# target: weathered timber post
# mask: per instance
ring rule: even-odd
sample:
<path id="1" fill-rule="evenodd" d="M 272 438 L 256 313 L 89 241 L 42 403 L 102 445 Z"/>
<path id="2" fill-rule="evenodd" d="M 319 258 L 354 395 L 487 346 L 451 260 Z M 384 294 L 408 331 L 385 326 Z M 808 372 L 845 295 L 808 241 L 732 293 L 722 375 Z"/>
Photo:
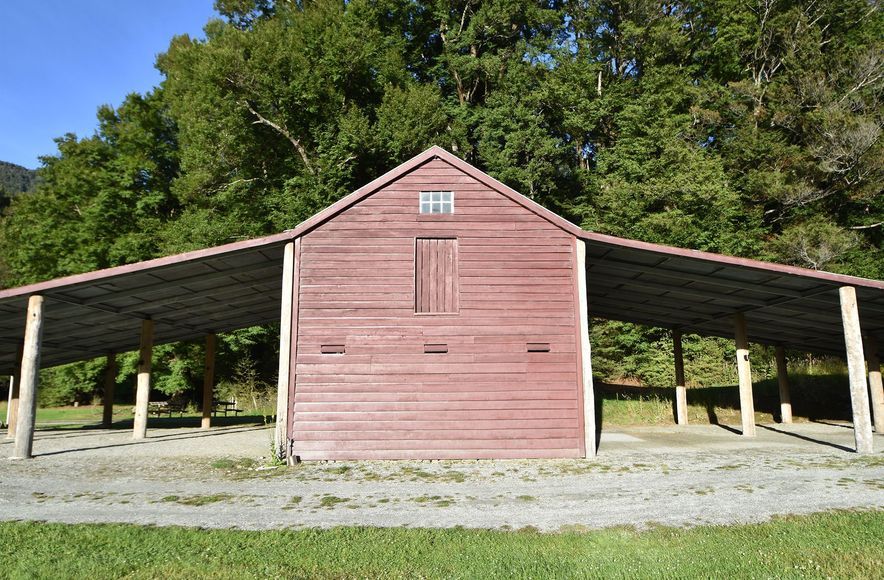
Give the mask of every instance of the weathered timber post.
<path id="1" fill-rule="evenodd" d="M 676 421 L 678 425 L 686 425 L 688 421 L 686 391 L 684 372 L 684 366 L 682 342 L 682 335 L 680 331 L 673 331 L 672 335 L 673 339 L 673 352 L 675 376 L 676 412 Z"/>
<path id="2" fill-rule="evenodd" d="M 280 321 L 280 339 L 277 394 L 276 425 L 274 436 L 274 449 L 278 459 L 286 459 L 288 452 L 286 448 L 288 426 L 287 421 L 289 410 L 289 393 L 291 365 L 292 345 L 293 338 L 292 334 L 295 260 L 295 242 L 290 242 L 284 247 Z"/>
<path id="3" fill-rule="evenodd" d="M 6 420 L 4 424 L 8 427 L 10 422 L 10 413 L 12 405 L 13 391 L 14 387 L 16 383 L 14 374 L 9 376 L 8 400 L 7 405 Z"/>
<path id="4" fill-rule="evenodd" d="M 214 403 L 213 399 L 215 362 L 215 355 L 217 340 L 217 336 L 213 333 L 206 334 L 204 370 L 203 393 L 202 411 L 201 428 L 208 429 L 211 425 L 211 415 Z"/>
<path id="5" fill-rule="evenodd" d="M 873 449 L 872 429 L 869 410 L 869 400 L 867 388 L 861 329 L 856 297 L 855 287 L 845 286 L 839 289 L 840 302 L 848 368 L 856 449 L 857 453 L 871 453 Z"/>
<path id="6" fill-rule="evenodd" d="M 785 355 L 785 348 L 778 344 L 775 348 L 775 353 L 777 372 L 779 393 L 781 412 L 781 423 L 792 423 L 792 408 L 790 396 L 790 386 Z"/>
<path id="7" fill-rule="evenodd" d="M 577 290 L 579 322 L 578 326 L 580 345 L 580 367 L 582 380 L 583 408 L 585 457 L 593 457 L 597 455 L 595 401 L 591 359 L 591 347 L 589 336 L 588 290 L 586 272 L 586 246 L 584 240 L 576 239 L 576 260 Z"/>
<path id="8" fill-rule="evenodd" d="M 110 428 L 113 422 L 113 411 L 117 373 L 116 353 L 111 352 L 106 355 L 106 366 L 104 376 L 104 386 L 103 407 L 102 426 Z"/>
<path id="9" fill-rule="evenodd" d="M 745 317 L 743 313 L 736 313 L 734 317 L 736 352 L 739 382 L 740 407 L 742 424 L 742 435 L 746 437 L 756 437 L 756 430 L 754 412 L 754 406 L 748 338 Z"/>
<path id="10" fill-rule="evenodd" d="M 10 378 L 10 388 L 7 412 L 7 439 L 14 439 L 18 420 L 18 409 L 20 393 L 20 385 L 21 369 L 23 353 L 23 343 L 19 343 L 17 347 L 14 370 Z"/>
<path id="11" fill-rule="evenodd" d="M 884 433 L 884 385 L 882 385 L 882 376 L 880 366 L 880 360 L 878 352 L 878 343 L 875 337 L 869 335 L 865 342 L 866 358 L 868 370 L 868 375 L 872 412 L 875 430 L 879 434 Z"/>
<path id="12" fill-rule="evenodd" d="M 43 324 L 43 312 L 44 298 L 39 295 L 34 295 L 29 298 L 20 374 L 19 403 L 17 413 L 17 423 L 15 435 L 14 449 L 12 458 L 19 459 L 32 458 L 32 453 L 35 422 L 37 388 L 38 388 Z"/>
<path id="13" fill-rule="evenodd" d="M 136 399 L 133 435 L 133 439 L 145 439 L 147 430 L 148 408 L 151 383 L 151 372 L 154 323 L 151 319 L 142 320 L 137 380 Z"/>

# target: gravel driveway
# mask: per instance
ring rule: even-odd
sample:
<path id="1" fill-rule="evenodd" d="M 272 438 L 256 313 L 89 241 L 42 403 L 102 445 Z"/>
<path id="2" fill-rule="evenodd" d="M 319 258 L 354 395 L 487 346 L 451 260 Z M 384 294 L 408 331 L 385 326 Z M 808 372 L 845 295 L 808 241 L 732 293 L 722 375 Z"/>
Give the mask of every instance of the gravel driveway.
<path id="1" fill-rule="evenodd" d="M 792 425 L 760 425 L 758 437 L 747 441 L 723 426 L 610 428 L 603 435 L 598 459 L 589 460 L 426 461 L 305 463 L 293 468 L 267 466 L 272 431 L 258 426 L 219 428 L 207 432 L 196 429 L 153 429 L 146 441 L 134 442 L 127 430 L 38 431 L 33 461 L 0 460 L 0 519 L 64 522 L 116 522 L 252 529 L 318 527 L 345 525 L 431 527 L 454 526 L 513 529 L 532 527 L 544 530 L 596 528 L 620 525 L 644 527 L 655 523 L 678 526 L 762 521 L 778 514 L 798 514 L 834 509 L 884 509 L 884 452 L 860 457 L 850 451 L 854 437 L 848 424 L 801 423 Z M 10 456 L 13 447 L 0 433 L 0 457 Z M 875 435 L 876 450 L 884 449 L 884 436 Z"/>

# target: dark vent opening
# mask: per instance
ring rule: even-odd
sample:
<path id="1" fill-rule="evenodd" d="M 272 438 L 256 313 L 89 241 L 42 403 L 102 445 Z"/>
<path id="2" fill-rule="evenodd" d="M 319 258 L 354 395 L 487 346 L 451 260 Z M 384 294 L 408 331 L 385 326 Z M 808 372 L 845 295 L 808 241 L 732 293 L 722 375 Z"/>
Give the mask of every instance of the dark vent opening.
<path id="1" fill-rule="evenodd" d="M 345 354 L 345 345 L 338 344 L 336 345 L 321 345 L 321 354 Z"/>
<path id="2" fill-rule="evenodd" d="M 527 352 L 550 352 L 550 343 L 527 343 Z"/>
<path id="3" fill-rule="evenodd" d="M 447 344 L 424 344 L 424 353 L 432 353 L 441 354 L 448 353 L 448 348 Z"/>

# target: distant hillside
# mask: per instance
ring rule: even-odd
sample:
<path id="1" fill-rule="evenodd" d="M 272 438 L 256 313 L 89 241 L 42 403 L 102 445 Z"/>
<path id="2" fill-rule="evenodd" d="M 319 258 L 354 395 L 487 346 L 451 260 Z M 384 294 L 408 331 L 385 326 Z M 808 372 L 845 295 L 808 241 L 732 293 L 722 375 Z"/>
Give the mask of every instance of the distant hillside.
<path id="1" fill-rule="evenodd" d="M 36 180 L 36 171 L 8 162 L 0 161 L 0 212 L 8 206 L 12 197 L 18 194 L 32 190 Z"/>
<path id="2" fill-rule="evenodd" d="M 15 194 L 30 191 L 34 184 L 36 177 L 36 171 L 8 162 L 0 161 L 0 188 L 9 193 Z"/>

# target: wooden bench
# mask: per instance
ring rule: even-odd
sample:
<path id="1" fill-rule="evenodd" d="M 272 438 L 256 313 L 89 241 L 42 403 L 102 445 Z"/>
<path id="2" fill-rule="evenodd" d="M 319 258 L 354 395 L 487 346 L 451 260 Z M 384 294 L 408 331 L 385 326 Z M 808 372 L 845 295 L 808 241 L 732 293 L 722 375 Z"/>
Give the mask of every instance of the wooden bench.
<path id="1" fill-rule="evenodd" d="M 228 413 L 232 413 L 236 416 L 243 410 L 236 408 L 236 401 L 216 401 L 213 405 L 213 415 L 216 416 L 221 412 L 226 417 Z"/>
<path id="2" fill-rule="evenodd" d="M 181 417 L 185 410 L 185 405 L 182 403 L 174 401 L 154 401 L 148 403 L 148 416 L 153 415 L 159 417 L 165 415 L 171 417 L 173 413 L 177 413 Z"/>

